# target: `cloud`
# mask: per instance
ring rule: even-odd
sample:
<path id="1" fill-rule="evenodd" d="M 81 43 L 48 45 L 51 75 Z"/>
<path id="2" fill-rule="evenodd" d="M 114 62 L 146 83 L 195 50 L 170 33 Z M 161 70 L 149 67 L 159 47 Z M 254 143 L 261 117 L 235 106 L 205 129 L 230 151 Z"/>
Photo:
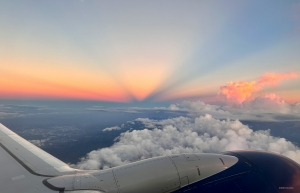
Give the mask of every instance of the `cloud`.
<path id="1" fill-rule="evenodd" d="M 274 85 L 278 84 L 280 81 L 285 80 L 298 78 L 298 74 L 293 72 L 289 73 L 267 73 L 262 76 L 262 78 L 261 76 L 257 82 L 257 84 L 263 86 L 267 84 Z"/>
<path id="2" fill-rule="evenodd" d="M 175 111 L 186 112 L 186 116 L 187 115 L 191 117 L 202 116 L 206 114 L 210 114 L 214 117 L 220 119 L 225 119 L 229 118 L 232 119 L 247 120 L 270 121 L 300 121 L 300 102 L 293 105 L 286 102 L 278 96 L 272 93 L 270 93 L 262 97 L 258 97 L 252 100 L 245 101 L 238 106 L 226 105 L 213 105 L 207 104 L 201 101 L 192 102 L 190 101 L 185 101 L 181 103 L 177 104 L 169 105 L 173 107 L 168 109 L 174 109 L 175 105 L 177 110 L 170 110 Z"/>
<path id="3" fill-rule="evenodd" d="M 179 110 L 179 107 L 176 106 L 178 105 L 172 104 L 168 107 L 168 109 L 173 110 Z"/>
<path id="4" fill-rule="evenodd" d="M 224 111 L 221 106 L 215 105 L 213 105 L 207 104 L 201 101 L 192 102 L 190 101 L 184 101 L 179 105 L 185 110 L 198 112 L 200 111 L 211 114 L 221 114 L 228 115 L 229 113 L 228 111 Z"/>
<path id="5" fill-rule="evenodd" d="M 40 140 L 28 140 L 28 141 L 36 146 L 41 147 L 45 146 L 45 143 L 50 139 L 44 139 Z"/>
<path id="6" fill-rule="evenodd" d="M 195 116 L 203 115 L 207 114 L 211 114 L 212 115 L 216 118 L 228 118 L 233 116 L 230 112 L 223 108 L 223 107 L 216 105 L 207 104 L 201 101 L 197 101 L 193 102 L 189 101 L 183 101 L 182 103 L 176 104 L 171 104 L 168 108 L 169 110 L 174 111 L 186 112 L 186 115 Z"/>
<path id="7" fill-rule="evenodd" d="M 244 101 L 242 105 L 243 108 L 241 108 L 249 111 L 250 110 L 259 110 L 262 112 L 271 112 L 282 113 L 286 114 L 291 113 L 291 114 L 298 113 L 300 112 L 300 106 L 296 104 L 297 105 L 293 105 L 288 103 L 274 93 L 269 93 L 271 94 L 267 94 L 263 97 L 258 97 L 255 99 L 251 101 Z"/>
<path id="8" fill-rule="evenodd" d="M 125 112 L 129 113 L 133 112 L 140 113 L 146 113 L 150 112 L 154 113 L 161 112 L 175 116 L 187 116 L 192 117 L 203 116 L 206 114 L 211 114 L 215 118 L 222 119 L 226 119 L 228 118 L 233 119 L 246 120 L 269 121 L 300 121 L 300 103 L 290 104 L 285 101 L 274 93 L 269 93 L 264 96 L 260 96 L 252 100 L 244 100 L 241 104 L 237 105 L 230 105 L 226 104 L 218 105 L 207 104 L 201 101 L 184 101 L 180 103 L 175 104 L 171 104 L 168 108 L 163 107 L 147 108 L 138 108 L 136 107 L 105 109 L 105 111 L 110 112 Z M 134 124 L 134 122 L 128 121 L 127 124 Z M 148 128 L 153 128 L 153 126 L 148 125 Z"/>
<path id="9" fill-rule="evenodd" d="M 128 124 L 130 124 L 134 125 L 136 123 L 133 121 L 127 121 Z"/>
<path id="10" fill-rule="evenodd" d="M 77 164 L 77 167 L 83 169 L 91 169 L 106 168 L 121 165 L 135 161 L 152 157 L 166 155 L 184 153 L 209 153 L 236 150 L 245 150 L 249 149 L 256 150 L 263 150 L 276 152 L 286 156 L 300 163 L 300 149 L 292 143 L 283 138 L 278 138 L 270 135 L 270 130 L 254 131 L 247 126 L 243 124 L 238 120 L 218 120 L 207 114 L 193 119 L 185 117 L 180 117 L 162 120 L 140 119 L 135 120 L 144 124 L 147 129 L 128 131 L 120 135 L 117 142 L 113 146 L 96 150 L 91 152 Z"/>
<path id="11" fill-rule="evenodd" d="M 225 86 L 221 86 L 219 91 L 218 94 L 220 96 L 224 96 L 227 100 L 227 102 L 240 104 L 252 95 L 252 93 L 260 91 L 267 85 L 271 85 L 274 86 L 283 80 L 298 78 L 298 74 L 291 72 L 293 73 L 267 73 L 260 77 L 258 80 L 249 82 L 244 81 L 232 82 L 227 82 L 229 83 Z"/>
<path id="12" fill-rule="evenodd" d="M 261 90 L 261 87 L 258 87 L 255 81 L 249 82 L 241 81 L 237 81 L 239 82 L 228 82 L 227 86 L 221 86 L 220 89 L 219 94 L 221 94 L 223 95 L 230 101 L 237 103 L 239 103 L 243 102 L 246 98 L 250 97 L 253 92 L 257 92 Z"/>
<path id="13" fill-rule="evenodd" d="M 115 127 L 110 127 L 103 129 L 104 133 L 106 131 L 121 130 L 121 127 L 117 126 L 113 126 Z"/>

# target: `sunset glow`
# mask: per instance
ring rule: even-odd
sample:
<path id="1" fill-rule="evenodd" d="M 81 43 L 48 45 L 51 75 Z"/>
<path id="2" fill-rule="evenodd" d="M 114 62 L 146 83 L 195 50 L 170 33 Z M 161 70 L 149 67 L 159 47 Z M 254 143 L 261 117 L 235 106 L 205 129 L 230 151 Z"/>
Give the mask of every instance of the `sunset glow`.
<path id="1" fill-rule="evenodd" d="M 213 99 L 218 93 L 228 99 L 240 103 L 256 95 L 265 94 L 265 88 L 291 102 L 300 101 L 300 82 L 298 77 L 300 70 L 300 52 L 299 22 L 289 12 L 297 7 L 296 3 L 274 4 L 274 9 L 259 11 L 254 14 L 248 14 L 265 3 L 238 3 L 231 1 L 225 4 L 195 1 L 188 5 L 178 1 L 172 5 L 163 2 L 158 8 L 150 3 L 136 3 L 138 9 L 134 9 L 123 2 L 118 4 L 80 1 L 56 1 L 52 3 L 30 4 L 22 3 L 22 9 L 14 6 L 11 2 L 1 3 L 0 36 L 1 41 L 0 48 L 0 98 L 29 99 L 73 99 L 124 102 L 141 101 L 161 101 L 209 98 Z M 263 16 L 264 20 L 259 20 Z"/>

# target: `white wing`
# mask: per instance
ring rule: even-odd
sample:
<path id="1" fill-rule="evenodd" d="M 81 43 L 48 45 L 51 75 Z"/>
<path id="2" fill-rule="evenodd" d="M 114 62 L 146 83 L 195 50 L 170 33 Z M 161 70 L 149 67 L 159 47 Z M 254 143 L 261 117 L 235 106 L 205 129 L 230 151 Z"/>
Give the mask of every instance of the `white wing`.
<path id="1" fill-rule="evenodd" d="M 76 170 L 70 167 L 66 164 L 27 141 L 1 124 L 0 125 L 0 193 L 42 193 L 59 192 L 59 190 L 52 190 L 45 186 L 42 182 L 50 177 L 62 175 L 67 174 L 75 174 Z"/>

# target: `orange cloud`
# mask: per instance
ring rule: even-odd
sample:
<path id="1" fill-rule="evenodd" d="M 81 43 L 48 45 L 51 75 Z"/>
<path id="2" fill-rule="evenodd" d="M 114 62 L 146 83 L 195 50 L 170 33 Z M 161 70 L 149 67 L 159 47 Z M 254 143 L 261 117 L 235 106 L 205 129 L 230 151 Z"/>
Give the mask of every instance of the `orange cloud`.
<path id="1" fill-rule="evenodd" d="M 227 86 L 222 86 L 221 85 L 219 94 L 226 96 L 226 98 L 233 101 L 233 102 L 242 103 L 246 98 L 250 97 L 253 92 L 256 92 L 261 90 L 261 88 L 257 86 L 256 82 L 255 81 L 249 82 L 241 81 L 237 81 L 239 82 L 229 82 Z"/>
<path id="2" fill-rule="evenodd" d="M 234 82 L 230 82 L 225 86 L 221 86 L 220 88 L 219 95 L 224 96 L 229 100 L 234 103 L 241 103 L 247 99 L 249 97 L 255 92 L 261 91 L 266 85 L 270 85 L 274 86 L 280 82 L 280 81 L 288 79 L 298 78 L 298 75 L 295 73 L 285 73 L 287 74 L 281 73 L 266 73 L 256 81 L 247 82 L 243 81 Z"/>

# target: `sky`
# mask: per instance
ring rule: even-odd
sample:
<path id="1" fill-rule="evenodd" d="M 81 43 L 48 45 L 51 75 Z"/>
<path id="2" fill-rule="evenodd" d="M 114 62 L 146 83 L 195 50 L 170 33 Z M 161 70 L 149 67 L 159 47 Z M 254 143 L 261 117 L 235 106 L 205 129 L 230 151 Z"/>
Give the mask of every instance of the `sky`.
<path id="1" fill-rule="evenodd" d="M 79 100 L 126 103 L 169 102 L 173 101 L 198 100 L 213 104 L 228 103 L 238 104 L 268 95 L 274 94 L 290 104 L 300 101 L 300 2 L 295 0 L 287 1 L 239 1 L 235 0 L 221 1 L 117 1 L 82 0 L 64 1 L 59 0 L 47 1 L 17 1 L 0 1 L 0 99 L 53 100 Z"/>

